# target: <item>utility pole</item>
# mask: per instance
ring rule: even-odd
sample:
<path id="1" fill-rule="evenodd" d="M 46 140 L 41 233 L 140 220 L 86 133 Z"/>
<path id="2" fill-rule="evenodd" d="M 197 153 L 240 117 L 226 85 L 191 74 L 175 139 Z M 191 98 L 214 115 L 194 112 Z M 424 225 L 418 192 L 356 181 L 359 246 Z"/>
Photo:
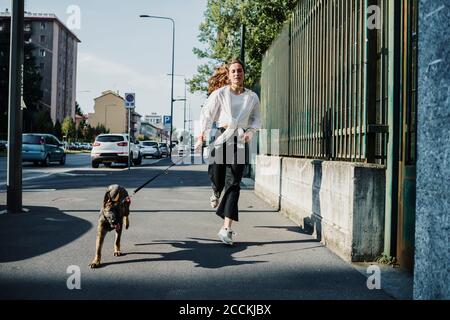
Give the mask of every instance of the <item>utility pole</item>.
<path id="1" fill-rule="evenodd" d="M 10 49 L 9 95 L 8 132 L 8 151 L 7 166 L 8 170 L 7 177 L 7 211 L 11 213 L 18 213 L 22 212 L 22 120 L 22 112 L 21 105 L 23 93 L 23 67 L 24 45 L 24 0 L 12 0 L 11 34 Z"/>

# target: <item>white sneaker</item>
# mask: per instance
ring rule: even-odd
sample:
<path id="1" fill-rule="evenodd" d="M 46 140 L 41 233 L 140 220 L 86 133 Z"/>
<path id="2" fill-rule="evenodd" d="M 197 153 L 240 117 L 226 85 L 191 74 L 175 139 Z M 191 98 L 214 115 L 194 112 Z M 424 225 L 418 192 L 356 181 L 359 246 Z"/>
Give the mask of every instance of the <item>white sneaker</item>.
<path id="1" fill-rule="evenodd" d="M 221 228 L 221 229 L 218 234 L 219 239 L 224 243 L 228 245 L 233 245 L 233 240 L 232 238 L 234 234 L 235 236 L 235 232 L 234 232 L 230 229 L 225 228 Z"/>
<path id="2" fill-rule="evenodd" d="M 220 194 L 216 194 L 214 191 L 210 198 L 210 204 L 212 208 L 217 208 L 217 207 L 219 203 Z"/>

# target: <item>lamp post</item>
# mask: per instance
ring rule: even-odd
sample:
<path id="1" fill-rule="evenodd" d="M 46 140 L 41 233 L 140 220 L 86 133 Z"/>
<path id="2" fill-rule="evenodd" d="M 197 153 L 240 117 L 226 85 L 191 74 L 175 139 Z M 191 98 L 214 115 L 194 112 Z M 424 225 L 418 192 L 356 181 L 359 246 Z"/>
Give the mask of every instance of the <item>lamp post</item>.
<path id="1" fill-rule="evenodd" d="M 179 77 L 183 77 L 184 81 L 184 99 L 176 99 L 173 101 L 184 101 L 184 117 L 183 128 L 184 132 L 186 130 L 185 125 L 186 127 L 186 110 L 187 92 L 187 83 L 185 75 L 173 75 Z M 167 74 L 170 76 L 172 76 L 172 74 Z"/>
<path id="2" fill-rule="evenodd" d="M 171 82 L 171 110 L 170 129 L 170 133 L 169 135 L 170 139 L 169 144 L 170 154 L 169 156 L 171 160 L 172 158 L 172 142 L 173 120 L 173 105 L 174 99 L 173 95 L 174 91 L 174 61 L 175 39 L 175 22 L 172 18 L 159 16 L 145 15 L 140 15 L 141 18 L 151 18 L 169 20 L 172 22 L 172 32 L 173 30 L 172 39 L 172 68 L 171 75 L 172 73 Z"/>

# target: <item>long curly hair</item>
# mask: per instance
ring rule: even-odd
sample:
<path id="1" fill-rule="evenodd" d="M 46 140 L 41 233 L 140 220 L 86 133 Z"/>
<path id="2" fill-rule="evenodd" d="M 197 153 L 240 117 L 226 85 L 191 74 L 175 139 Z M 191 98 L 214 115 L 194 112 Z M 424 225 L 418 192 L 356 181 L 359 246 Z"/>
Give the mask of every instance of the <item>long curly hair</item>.
<path id="1" fill-rule="evenodd" d="M 208 80 L 208 96 L 214 91 L 231 83 L 228 77 L 229 69 L 231 65 L 237 63 L 241 65 L 245 74 L 245 67 L 241 60 L 235 58 L 235 59 L 230 60 L 229 62 L 218 67 L 216 67 L 214 75 Z"/>
<path id="2" fill-rule="evenodd" d="M 214 91 L 220 88 L 229 84 L 228 71 L 227 65 L 222 65 L 218 67 L 216 67 L 214 75 L 208 80 L 208 95 L 209 95 Z"/>

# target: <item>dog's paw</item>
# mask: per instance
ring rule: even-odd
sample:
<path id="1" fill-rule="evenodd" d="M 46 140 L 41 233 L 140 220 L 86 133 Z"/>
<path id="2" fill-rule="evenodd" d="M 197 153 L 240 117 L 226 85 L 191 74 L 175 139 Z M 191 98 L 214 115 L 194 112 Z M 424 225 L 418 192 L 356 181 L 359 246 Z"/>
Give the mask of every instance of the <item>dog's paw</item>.
<path id="1" fill-rule="evenodd" d="M 122 256 L 122 255 L 121 251 L 115 251 L 114 254 L 114 256 L 118 257 L 121 256 Z"/>
<path id="2" fill-rule="evenodd" d="M 100 260 L 96 259 L 94 259 L 89 265 L 90 268 L 98 268 L 100 265 Z"/>

